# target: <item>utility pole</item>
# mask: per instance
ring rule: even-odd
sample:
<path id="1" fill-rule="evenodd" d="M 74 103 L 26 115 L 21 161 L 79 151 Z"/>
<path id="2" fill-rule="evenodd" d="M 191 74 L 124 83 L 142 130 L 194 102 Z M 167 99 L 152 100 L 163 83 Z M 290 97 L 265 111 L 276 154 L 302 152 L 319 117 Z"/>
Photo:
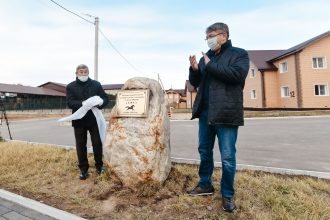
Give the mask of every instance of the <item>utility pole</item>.
<path id="1" fill-rule="evenodd" d="M 160 84 L 163 90 L 164 93 L 165 91 L 165 90 L 161 79 L 159 73 L 157 74 L 158 76 L 158 81 Z"/>
<path id="2" fill-rule="evenodd" d="M 99 25 L 99 18 L 89 14 L 82 14 L 84 15 L 95 19 L 94 26 L 95 24 L 95 39 L 94 56 L 94 80 L 98 80 L 98 41 Z"/>
<path id="3" fill-rule="evenodd" d="M 99 25 L 99 18 L 97 17 L 95 17 L 95 41 L 94 58 L 94 80 L 98 80 L 98 41 Z"/>

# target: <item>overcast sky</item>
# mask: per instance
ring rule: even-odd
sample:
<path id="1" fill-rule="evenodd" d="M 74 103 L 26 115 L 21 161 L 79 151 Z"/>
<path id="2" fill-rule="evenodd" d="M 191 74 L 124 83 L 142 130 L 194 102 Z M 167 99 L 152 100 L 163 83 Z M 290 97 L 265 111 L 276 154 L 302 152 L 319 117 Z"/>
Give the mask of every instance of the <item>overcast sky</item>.
<path id="1" fill-rule="evenodd" d="M 140 76 L 157 79 L 157 74 L 159 74 L 166 89 L 172 88 L 177 89 L 184 88 L 185 81 L 188 77 L 189 55 L 194 54 L 198 57 L 208 50 L 205 40 L 205 28 L 214 22 L 223 22 L 228 24 L 230 29 L 230 37 L 234 46 L 240 47 L 248 50 L 257 49 L 287 49 L 313 37 L 330 30 L 330 1 L 326 0 L 281 0 L 273 1 L 251 0 L 235 0 L 231 1 L 217 0 L 204 1 L 200 0 L 124 0 L 57 0 L 61 5 L 83 16 L 84 13 L 100 17 L 100 27 L 113 44 L 135 68 L 131 66 L 111 48 L 108 42 L 100 34 L 99 39 L 99 81 L 103 84 L 123 83 L 131 77 Z M 87 22 L 65 11 L 48 0 L 0 0 L 0 82 L 5 83 L 37 86 L 49 81 L 67 84 L 75 79 L 75 67 L 82 62 L 90 66 L 90 75 L 93 79 L 94 57 L 94 25 Z M 93 18 L 85 17 L 93 22 Z"/>

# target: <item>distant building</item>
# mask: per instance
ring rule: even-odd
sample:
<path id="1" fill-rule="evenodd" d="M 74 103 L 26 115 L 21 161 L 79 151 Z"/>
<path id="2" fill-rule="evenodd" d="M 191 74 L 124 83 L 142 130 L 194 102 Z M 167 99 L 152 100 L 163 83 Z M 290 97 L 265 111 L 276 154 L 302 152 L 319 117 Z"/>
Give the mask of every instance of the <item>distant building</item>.
<path id="1" fill-rule="evenodd" d="M 56 108 L 61 109 L 65 108 L 66 104 L 65 99 L 66 94 L 62 92 L 46 88 L 39 87 L 23 86 L 24 85 L 6 84 L 0 83 L 0 92 L 1 98 L 5 98 L 5 102 L 6 109 L 11 110 L 22 110 L 37 109 Z"/>
<path id="2" fill-rule="evenodd" d="M 52 82 L 48 82 L 43 84 L 38 86 L 38 87 L 45 88 L 53 90 L 64 93 L 65 95 L 66 93 L 66 84 Z"/>
<path id="3" fill-rule="evenodd" d="M 43 84 L 37 87 L 41 87 L 54 90 L 65 93 L 66 95 L 66 84 L 59 83 L 53 82 L 48 82 L 44 84 Z M 121 89 L 124 84 L 104 84 L 102 86 L 106 93 L 110 95 L 116 95 L 119 90 Z"/>
<path id="4" fill-rule="evenodd" d="M 249 73 L 247 77 L 244 92 L 244 107 L 257 108 L 330 108 L 329 83 L 330 85 L 330 70 L 328 65 L 330 54 L 330 31 L 329 31 L 286 50 L 252 50 L 248 51 L 250 59 L 250 66 Z"/>
<path id="5" fill-rule="evenodd" d="M 5 105 L 7 110 L 24 110 L 47 109 L 63 109 L 67 108 L 66 99 L 66 84 L 59 83 L 53 82 L 48 82 L 36 87 L 29 86 L 10 84 L 6 84 L 0 83 L 0 94 L 1 98 L 5 98 Z M 109 96 L 110 101 L 106 108 L 111 108 L 115 103 L 116 94 L 121 88 L 124 84 L 107 84 L 102 86 L 105 91 Z"/>
<path id="6" fill-rule="evenodd" d="M 184 92 L 186 92 L 182 89 L 170 89 L 165 91 L 166 93 L 167 99 L 169 106 L 177 109 L 180 108 L 186 108 L 186 103 L 185 96 Z"/>
<path id="7" fill-rule="evenodd" d="M 122 88 L 124 84 L 105 84 L 101 86 L 103 87 L 103 88 L 107 94 L 110 94 L 116 96 L 118 91 L 122 89 L 120 88 Z"/>
<path id="8" fill-rule="evenodd" d="M 166 93 L 167 99 L 170 106 L 177 109 L 191 109 L 196 96 L 196 92 L 197 92 L 193 86 L 192 86 L 188 80 L 186 80 L 185 85 L 185 89 L 170 89 L 165 91 Z"/>

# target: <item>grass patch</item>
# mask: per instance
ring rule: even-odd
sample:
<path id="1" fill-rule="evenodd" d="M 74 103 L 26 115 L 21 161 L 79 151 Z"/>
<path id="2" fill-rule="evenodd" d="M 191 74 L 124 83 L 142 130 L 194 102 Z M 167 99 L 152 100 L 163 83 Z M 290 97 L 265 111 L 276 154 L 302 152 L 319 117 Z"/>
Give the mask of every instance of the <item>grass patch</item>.
<path id="1" fill-rule="evenodd" d="M 236 182 L 236 199 L 239 209 L 232 214 L 225 213 L 221 209 L 218 183 L 220 178 L 221 171 L 217 168 L 213 179 L 217 194 L 207 197 L 190 197 L 185 194 L 186 190 L 193 188 L 198 179 L 197 175 L 198 167 L 193 165 L 174 164 L 169 177 L 163 186 L 156 185 L 142 186 L 136 191 L 123 187 L 121 183 L 110 177 L 108 173 L 97 176 L 93 165 L 90 169 L 91 176 L 85 181 L 79 181 L 78 175 L 76 155 L 75 151 L 40 145 L 25 144 L 12 142 L 0 142 L 0 187 L 58 208 L 79 215 L 88 219 L 263 219 L 330 219 L 330 181 L 316 178 L 299 176 L 287 176 L 255 171 L 241 171 L 237 173 Z M 93 161 L 91 154 L 88 159 L 92 165 Z"/>
<path id="2" fill-rule="evenodd" d="M 46 111 L 44 112 L 37 112 L 33 113 L 27 112 L 17 113 L 7 112 L 7 117 L 9 121 L 9 122 L 14 121 L 24 120 L 35 119 L 44 118 L 42 119 L 49 118 L 61 118 L 69 115 L 69 113 L 54 113 L 50 114 L 50 113 Z"/>

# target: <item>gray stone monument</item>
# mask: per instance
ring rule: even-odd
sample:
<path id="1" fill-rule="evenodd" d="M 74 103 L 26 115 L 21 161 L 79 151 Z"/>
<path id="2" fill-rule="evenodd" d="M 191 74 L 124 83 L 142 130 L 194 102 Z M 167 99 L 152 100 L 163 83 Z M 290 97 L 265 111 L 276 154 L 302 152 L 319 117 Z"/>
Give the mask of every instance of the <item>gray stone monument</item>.
<path id="1" fill-rule="evenodd" d="M 116 105 L 111 112 L 109 126 L 106 141 L 104 147 L 104 160 L 109 170 L 126 186 L 130 188 L 135 189 L 142 184 L 152 183 L 156 183 L 162 184 L 167 178 L 171 168 L 170 151 L 170 126 L 167 112 L 165 96 L 160 84 L 155 80 L 147 78 L 138 77 L 127 80 L 117 98 Z"/>

